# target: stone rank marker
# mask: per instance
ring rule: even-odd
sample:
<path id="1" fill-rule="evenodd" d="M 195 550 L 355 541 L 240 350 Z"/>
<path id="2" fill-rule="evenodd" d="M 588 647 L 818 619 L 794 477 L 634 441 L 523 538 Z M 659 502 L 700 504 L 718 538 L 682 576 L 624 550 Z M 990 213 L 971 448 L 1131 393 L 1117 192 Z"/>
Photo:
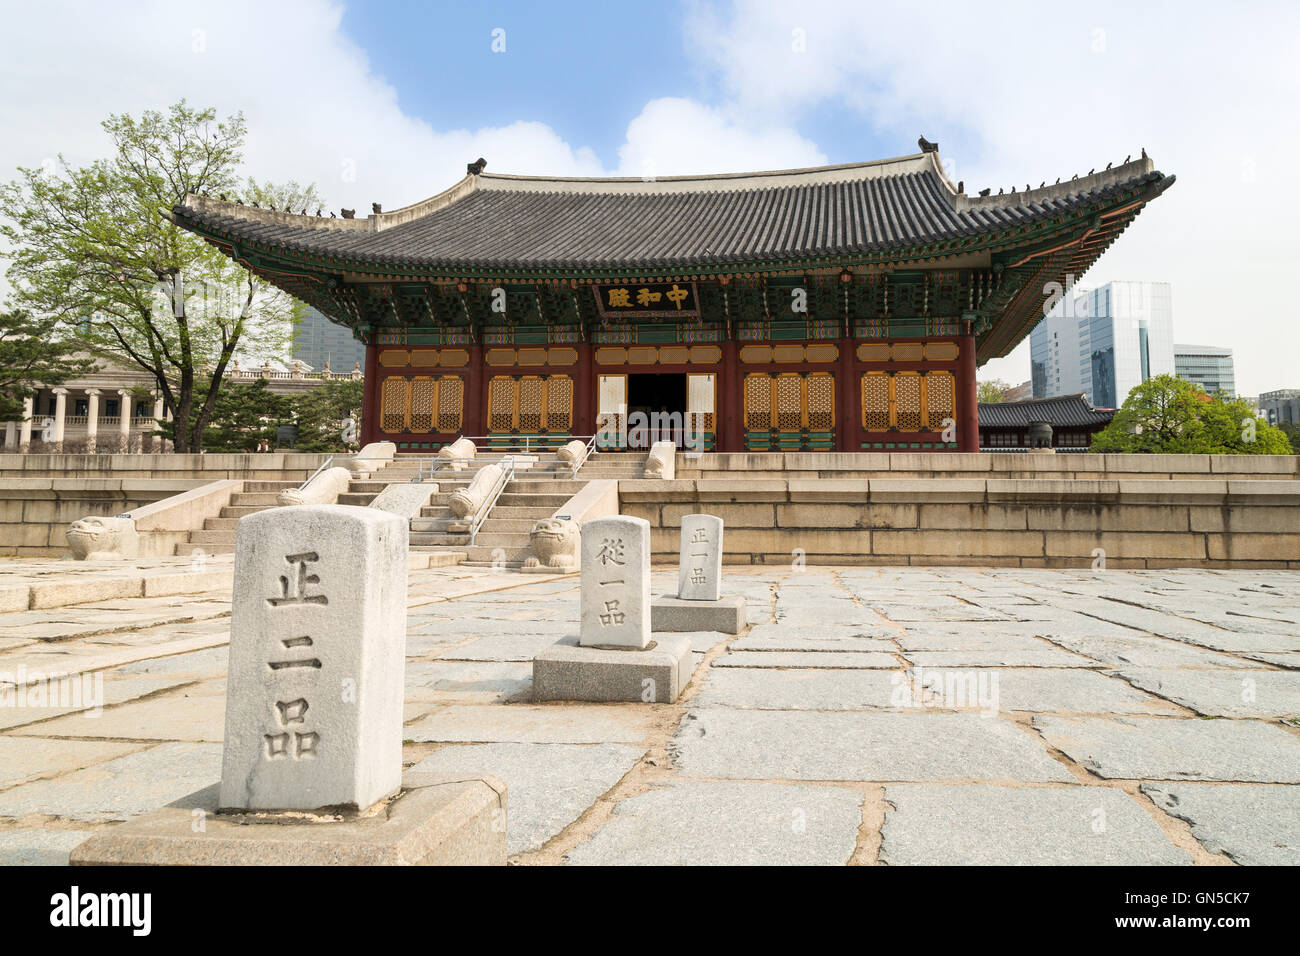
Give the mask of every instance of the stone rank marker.
<path id="1" fill-rule="evenodd" d="M 89 839 L 71 852 L 71 863 L 89 865 L 294 865 L 505 864 L 506 791 L 497 778 L 401 773 L 407 602 L 408 521 L 382 509 L 332 505 L 278 507 L 241 518 L 237 529 L 222 781 Z M 381 812 L 368 812 L 390 796 Z"/>
<path id="2" fill-rule="evenodd" d="M 675 635 L 652 641 L 650 613 L 650 528 L 647 520 L 626 515 L 592 519 L 580 525 L 581 580 L 579 632 L 538 653 L 533 664 L 533 691 L 537 701 L 557 700 L 674 702 L 690 679 L 694 665 L 689 638 Z"/>
<path id="3" fill-rule="evenodd" d="M 650 559 L 649 522 L 643 519 L 625 515 L 590 520 L 581 527 L 581 577 L 580 644 L 586 646 L 615 646 L 643 650 L 650 643 Z"/>
<path id="4" fill-rule="evenodd" d="M 259 810 L 307 810 L 325 807 L 367 808 L 398 791 L 401 780 L 401 729 L 405 655 L 407 534 L 399 517 L 374 509 L 331 506 L 304 506 L 266 510 L 240 521 L 237 536 L 221 796 L 222 809 Z"/>
<path id="5" fill-rule="evenodd" d="M 721 577 L 723 522 L 721 518 L 711 515 L 693 514 L 682 517 L 680 544 L 679 596 L 681 600 L 718 601 L 721 595 Z"/>
<path id="6" fill-rule="evenodd" d="M 746 623 L 746 610 L 743 596 L 721 597 L 721 570 L 723 550 L 723 520 L 715 515 L 689 514 L 681 518 L 679 581 L 678 595 L 657 595 L 652 605 L 652 629 L 658 632 L 716 631 L 733 634 L 741 632 Z"/>

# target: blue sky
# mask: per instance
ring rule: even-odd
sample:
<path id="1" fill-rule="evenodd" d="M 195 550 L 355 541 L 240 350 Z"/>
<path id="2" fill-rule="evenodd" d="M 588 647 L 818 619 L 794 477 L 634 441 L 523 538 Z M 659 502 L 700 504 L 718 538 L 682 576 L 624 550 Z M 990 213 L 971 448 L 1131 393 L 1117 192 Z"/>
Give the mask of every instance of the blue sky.
<path id="1" fill-rule="evenodd" d="M 937 142 L 950 175 L 972 191 L 1067 178 L 1147 149 L 1160 168 L 1179 177 L 1079 283 L 1086 288 L 1114 278 L 1172 282 L 1176 341 L 1232 346 L 1243 393 L 1299 385 L 1300 323 L 1286 277 L 1300 258 L 1300 193 L 1291 186 L 1300 145 L 1300 3 L 1096 0 L 1086 5 L 1028 0 L 686 0 L 682 2 L 410 3 L 333 0 L 44 0 L 39 4 L 0 0 L 12 41 L 0 62 L 0 171 L 52 162 L 57 153 L 81 163 L 102 154 L 105 144 L 96 124 L 110 113 L 160 109 L 180 98 L 247 116 L 247 171 L 260 178 L 316 183 L 329 208 L 397 208 L 442 191 L 463 176 L 465 163 L 483 155 L 490 171 L 553 175 L 665 175 L 770 169 L 872 159 L 914 153 L 919 133 Z M 1016 383 L 1029 377 L 1027 346 L 981 371 Z M 493 53 L 493 29 L 505 30 L 505 52 Z"/>
<path id="2" fill-rule="evenodd" d="M 606 165 L 615 166 L 628 121 L 644 103 L 656 97 L 697 95 L 709 80 L 686 55 L 682 3 L 581 2 L 565 5 L 561 15 L 551 3 L 469 3 L 449 5 L 375 0 L 348 6 L 343 17 L 343 30 L 370 54 L 374 69 L 398 89 L 400 106 L 438 128 L 507 124 L 524 116 L 548 124 L 570 143 L 591 146 Z M 493 30 L 505 30 L 505 54 L 493 53 Z"/>

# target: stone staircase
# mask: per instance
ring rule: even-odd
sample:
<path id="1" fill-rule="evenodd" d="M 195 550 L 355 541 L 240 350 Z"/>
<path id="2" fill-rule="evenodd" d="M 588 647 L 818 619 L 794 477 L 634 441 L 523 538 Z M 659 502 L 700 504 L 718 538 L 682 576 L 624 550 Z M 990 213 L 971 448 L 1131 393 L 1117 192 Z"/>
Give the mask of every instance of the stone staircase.
<path id="1" fill-rule="evenodd" d="M 448 526 L 454 519 L 448 503 L 452 494 L 470 483 L 480 467 L 498 462 L 509 453 L 480 452 L 464 471 L 443 470 L 429 475 L 429 457 L 397 456 L 391 464 L 370 476 L 353 479 L 337 503 L 367 507 L 389 484 L 421 477 L 439 486 L 419 515 L 411 519 L 410 545 L 413 550 L 466 554 L 465 565 L 488 566 L 503 560 L 506 567 L 519 568 L 527 555 L 529 533 L 537 520 L 550 516 L 591 480 L 641 477 L 647 456 L 646 452 L 602 452 L 583 465 L 576 479 L 570 477 L 571 467 L 555 459 L 554 451 L 544 450 L 533 453 L 537 459 L 528 469 L 518 469 L 481 528 L 471 548 L 468 534 L 450 533 Z M 189 532 L 189 543 L 176 545 L 176 555 L 188 555 L 199 547 L 209 554 L 232 553 L 239 518 L 276 506 L 276 496 L 282 489 L 294 487 L 299 483 L 284 481 L 249 481 L 216 518 L 206 519 L 203 529 Z"/>
<path id="2" fill-rule="evenodd" d="M 601 452 L 589 459 L 579 471 L 579 478 L 585 481 L 604 479 L 642 479 L 649 451 L 629 451 L 627 452 Z"/>
<path id="3" fill-rule="evenodd" d="M 203 529 L 189 532 L 189 543 L 178 543 L 175 547 L 176 555 L 190 555 L 198 548 L 209 554 L 234 553 L 237 521 L 246 515 L 255 513 L 277 506 L 276 497 L 281 490 L 298 486 L 301 482 L 285 481 L 246 481 L 243 490 L 232 495 L 230 504 L 222 508 L 219 517 L 206 519 Z"/>

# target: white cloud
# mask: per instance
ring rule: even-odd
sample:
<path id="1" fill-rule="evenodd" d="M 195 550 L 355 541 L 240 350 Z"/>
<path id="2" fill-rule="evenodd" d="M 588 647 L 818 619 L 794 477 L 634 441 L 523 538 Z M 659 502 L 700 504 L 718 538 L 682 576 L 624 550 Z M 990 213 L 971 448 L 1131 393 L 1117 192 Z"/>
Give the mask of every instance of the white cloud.
<path id="1" fill-rule="evenodd" d="M 1147 278 L 1173 281 L 1178 339 L 1234 346 L 1244 392 L 1297 384 L 1292 356 L 1300 352 L 1300 335 L 1286 281 L 1300 255 L 1289 163 L 1300 147 L 1294 112 L 1300 89 L 1300 7 L 1256 6 L 1182 3 L 1176 6 L 1000 4 L 861 4 L 858 0 L 745 3 L 723 13 L 694 7 L 684 31 L 695 57 L 718 79 L 720 99 L 652 99 L 631 118 L 615 169 L 607 171 L 593 151 L 526 117 L 494 128 L 439 130 L 402 110 L 397 91 L 341 29 L 342 7 L 324 0 L 72 4 L 46 1 L 9 8 L 0 72 L 0 177 L 10 178 L 15 165 L 38 165 L 60 150 L 79 163 L 106 151 L 97 123 L 110 113 L 162 107 L 179 98 L 248 116 L 248 170 L 263 179 L 315 181 L 331 206 L 396 208 L 437 192 L 462 177 L 465 163 L 484 155 L 491 171 L 567 175 L 665 175 L 803 166 L 826 162 L 824 151 L 797 130 L 810 111 L 838 117 L 847 133 L 864 128 L 910 152 L 919 133 L 941 143 L 943 155 L 970 191 L 1052 179 L 1118 160 L 1144 146 L 1180 182 L 1141 217 L 1085 279 Z M 986 372 L 1014 381 L 1028 377 L 1028 360 L 1017 356 L 1014 364 L 992 363 Z M 879 158 L 852 154 L 835 161 Z"/>
<path id="2" fill-rule="evenodd" d="M 183 96 L 193 105 L 213 105 L 222 115 L 242 109 L 248 122 L 247 167 L 262 179 L 315 181 L 330 205 L 367 209 L 374 200 L 391 209 L 425 198 L 463 177 L 466 163 L 485 155 L 496 170 L 573 175 L 599 174 L 602 166 L 591 149 L 571 146 L 545 124 L 520 120 L 498 128 L 438 130 L 402 111 L 395 88 L 374 73 L 365 53 L 340 32 L 341 7 L 323 0 L 281 0 L 271 3 L 229 2 L 153 2 L 130 6 L 38 4 L 9 12 L 32 42 L 9 45 L 0 68 L 0 164 L 7 179 L 16 165 L 38 165 L 60 149 L 74 162 L 84 162 L 106 152 L 97 124 L 110 113 L 160 109 Z"/>
<path id="3" fill-rule="evenodd" d="M 1174 284 L 1176 339 L 1234 347 L 1239 387 L 1247 393 L 1298 384 L 1293 358 L 1300 350 L 1293 295 L 1284 281 L 1300 258 L 1300 240 L 1295 229 L 1300 199 L 1290 184 L 1292 159 L 1300 152 L 1300 127 L 1294 121 L 1300 88 L 1300 9 L 1294 4 L 1181 3 L 1174 5 L 1096 3 L 1088 5 L 859 3 L 853 0 L 803 0 L 797 5 L 765 0 L 738 4 L 723 15 L 707 7 L 695 8 L 688 31 L 695 53 L 715 71 L 730 100 L 727 109 L 751 124 L 789 124 L 812 108 L 841 109 L 846 130 L 862 125 L 912 151 L 918 133 L 940 142 L 942 155 L 970 191 L 1039 182 L 1103 167 L 1145 147 L 1164 171 L 1178 174 L 1178 184 L 1150 207 L 1087 275 L 1088 284 L 1115 278 L 1166 280 Z M 1027 348 L 1010 361 L 992 363 L 982 372 L 1016 382 L 1028 378 Z M 804 30 L 805 53 L 794 50 L 795 30 Z"/>
<path id="4" fill-rule="evenodd" d="M 619 150 L 619 175 L 645 177 L 732 172 L 749 170 L 795 168 L 825 164 L 826 157 L 814 144 L 788 127 L 775 126 L 759 127 L 745 125 L 723 111 L 684 98 L 663 98 L 650 101 L 628 126 L 625 144 Z"/>

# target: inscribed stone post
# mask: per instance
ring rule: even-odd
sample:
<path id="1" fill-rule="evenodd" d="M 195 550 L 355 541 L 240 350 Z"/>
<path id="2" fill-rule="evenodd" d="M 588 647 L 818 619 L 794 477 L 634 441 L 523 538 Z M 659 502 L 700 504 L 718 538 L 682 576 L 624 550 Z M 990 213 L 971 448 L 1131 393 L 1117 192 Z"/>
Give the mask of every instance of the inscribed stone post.
<path id="1" fill-rule="evenodd" d="M 644 649 L 650 641 L 650 564 L 649 523 L 645 519 L 627 516 L 613 516 L 586 521 L 581 528 L 581 576 L 580 645 L 611 646 Z"/>
<path id="2" fill-rule="evenodd" d="M 388 512 L 351 506 L 313 505 L 270 509 L 241 519 L 237 533 L 223 765 L 219 804 L 223 809 L 308 810 L 329 807 L 367 808 L 400 788 L 408 542 L 407 522 Z"/>
<path id="3" fill-rule="evenodd" d="M 721 573 L 723 522 L 720 517 L 703 514 L 690 514 L 683 517 L 681 523 L 679 581 L 679 598 L 685 600 L 718 601 L 721 595 Z"/>

